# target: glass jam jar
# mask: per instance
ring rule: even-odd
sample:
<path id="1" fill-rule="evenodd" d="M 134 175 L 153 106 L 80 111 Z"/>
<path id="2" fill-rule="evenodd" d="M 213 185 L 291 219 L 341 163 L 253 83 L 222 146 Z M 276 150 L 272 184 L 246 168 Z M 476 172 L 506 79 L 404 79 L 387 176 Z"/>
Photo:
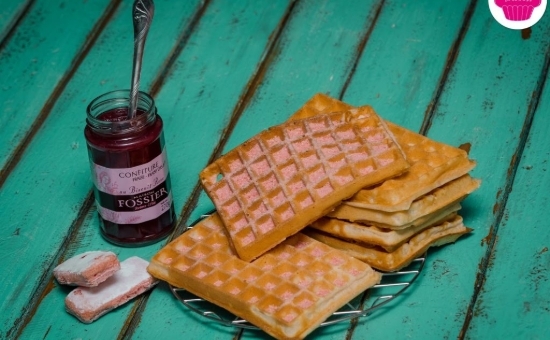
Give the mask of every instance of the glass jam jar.
<path id="1" fill-rule="evenodd" d="M 137 112 L 134 118 L 128 119 L 130 91 L 120 90 L 104 94 L 94 99 L 87 108 L 86 126 L 84 130 L 88 151 L 94 188 L 94 194 L 99 217 L 101 235 L 110 242 L 122 246 L 139 246 L 153 243 L 169 235 L 174 228 L 176 219 L 171 190 L 171 185 L 163 133 L 163 122 L 157 111 L 154 101 L 147 93 L 140 92 L 138 96 Z"/>

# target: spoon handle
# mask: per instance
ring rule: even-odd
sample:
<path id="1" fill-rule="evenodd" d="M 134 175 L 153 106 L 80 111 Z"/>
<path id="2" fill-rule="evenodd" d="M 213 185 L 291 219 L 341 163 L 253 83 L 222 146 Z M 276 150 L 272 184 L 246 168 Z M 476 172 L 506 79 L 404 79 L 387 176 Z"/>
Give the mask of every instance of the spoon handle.
<path id="1" fill-rule="evenodd" d="M 128 119 L 135 117 L 137 110 L 137 104 L 139 89 L 141 68 L 145 42 L 152 20 L 154 12 L 154 4 L 152 0 L 135 0 L 133 6 L 132 12 L 134 29 L 134 50 L 132 74 L 130 105 L 128 113 Z"/>

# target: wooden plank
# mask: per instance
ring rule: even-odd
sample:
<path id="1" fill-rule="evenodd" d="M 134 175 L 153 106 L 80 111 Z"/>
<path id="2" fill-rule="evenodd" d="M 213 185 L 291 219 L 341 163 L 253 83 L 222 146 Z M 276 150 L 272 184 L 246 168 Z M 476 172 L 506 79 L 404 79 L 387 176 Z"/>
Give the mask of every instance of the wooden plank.
<path id="1" fill-rule="evenodd" d="M 155 100 L 165 123 L 165 137 L 169 158 L 176 209 L 181 211 L 198 181 L 198 172 L 204 167 L 241 95 L 255 71 L 270 40 L 290 3 L 286 1 L 279 1 L 259 8 L 250 2 L 211 1 L 208 5 L 177 59 L 171 72 L 159 72 L 166 77 Z M 131 334 L 139 322 L 138 333 L 140 337 L 150 338 L 168 332 L 168 339 L 183 331 L 180 327 L 159 327 L 160 324 L 193 325 L 183 329 L 195 336 L 213 337 L 215 329 L 193 321 L 192 316 L 183 313 L 165 284 L 161 284 L 150 296 L 145 312 L 142 317 L 140 303 L 127 305 L 107 315 L 91 325 L 83 325 L 73 317 L 65 313 L 52 315 L 51 310 L 63 309 L 63 300 L 68 290 L 55 284 L 41 302 L 33 318 L 25 328 L 22 336 L 29 337 L 42 336 L 46 331 L 53 338 L 72 338 L 81 336 L 82 332 L 108 338 Z M 135 254 L 148 260 L 162 246 L 162 242 L 148 247 L 136 248 L 122 248 L 109 245 L 99 236 L 97 216 L 94 208 L 86 215 L 64 257 L 91 249 L 112 249 L 123 259 Z M 156 16 L 169 12 L 180 13 L 181 9 L 168 8 L 166 1 L 164 8 L 157 4 Z M 93 49 L 89 58 L 90 66 L 96 65 L 102 54 Z M 151 28 L 162 30 L 182 19 L 174 19 Z M 96 49 L 112 49 L 110 38 L 98 45 Z M 75 90 L 85 79 L 77 76 L 73 81 Z M 148 47 L 156 51 L 155 39 L 148 38 Z M 84 157 L 77 165 L 87 170 L 87 161 Z M 166 56 L 167 51 L 158 51 L 159 55 Z M 227 337 L 233 336 L 230 329 Z M 137 312 L 135 320 L 130 319 Z M 193 219 L 199 216 L 191 215 Z"/>
<path id="2" fill-rule="evenodd" d="M 482 187 L 464 202 L 462 212 L 466 224 L 474 229 L 473 233 L 453 244 L 429 252 L 425 271 L 407 295 L 381 313 L 372 316 L 354 332 L 354 339 L 420 338 L 429 334 L 433 338 L 454 338 L 459 336 L 475 286 L 477 274 L 486 252 L 486 240 L 497 220 L 494 209 L 501 203 L 500 194 L 507 184 L 510 164 L 514 159 L 520 134 L 527 115 L 532 93 L 537 89 L 548 51 L 548 32 L 550 20 L 545 18 L 535 26 L 529 40 L 522 40 L 521 32 L 505 29 L 495 22 L 489 13 L 486 2 L 478 1 L 468 31 L 460 47 L 460 52 L 439 99 L 428 136 L 452 145 L 471 143 L 471 157 L 479 162 L 472 174 L 483 180 Z M 528 61 L 523 57 L 529 55 Z"/>
<path id="3" fill-rule="evenodd" d="M 110 0 L 105 0 L 81 3 L 73 1 L 67 2 L 59 0 L 51 1 L 37 0 L 30 10 L 19 23 L 9 39 L 0 51 L 0 77 L 2 81 L 0 95 L 0 142 L 3 146 L 0 151 L 0 186 L 9 170 L 5 168 L 16 150 L 24 148 L 21 144 L 26 142 L 27 135 L 33 133 L 33 127 L 39 127 L 49 112 L 48 102 L 52 100 L 58 90 L 65 82 L 85 45 L 88 38 L 109 5 Z M 64 19 L 58 20 L 61 15 Z"/>
<path id="4" fill-rule="evenodd" d="M 9 33 L 20 19 L 29 6 L 34 0 L 21 0 L 17 1 L 9 0 L 0 0 L 0 47 L 2 46 L 4 39 L 6 39 Z"/>
<path id="5" fill-rule="evenodd" d="M 490 338 L 542 339 L 548 336 L 550 320 L 550 299 L 548 293 L 550 289 L 550 232 L 548 226 L 548 207 L 550 203 L 550 195 L 548 191 L 550 180 L 550 169 L 548 161 L 550 157 L 550 136 L 547 129 L 550 124 L 550 78 L 546 78 L 546 82 L 542 99 L 537 109 L 523 155 L 519 163 L 513 184 L 513 189 L 509 194 L 493 252 L 482 289 L 473 310 L 473 317 L 466 334 L 466 338 Z"/>
<path id="6" fill-rule="evenodd" d="M 76 72 L 44 123 L 44 128 L 38 131 L 11 175 L 6 181 L 0 193 L 2 228 L 0 232 L 1 259 L 10 261 L 11 265 L 4 270 L 0 283 L 4 296 L 0 306 L 2 338 L 6 335 L 14 336 L 23 325 L 27 316 L 33 312 L 32 308 L 40 301 L 42 291 L 47 293 L 52 286 L 45 287 L 51 276 L 51 270 L 61 246 L 70 240 L 73 225 L 90 190 L 90 178 L 87 154 L 83 134 L 86 106 L 95 96 L 111 90 L 129 87 L 133 46 L 133 30 L 130 13 L 131 2 L 124 2 L 89 54 Z M 186 28 L 200 1 L 186 2 L 176 5 L 167 0 L 156 2 L 158 13 L 165 13 L 162 25 L 152 26 L 147 42 L 158 41 L 153 48 L 146 49 L 142 81 L 144 89 L 151 85 L 153 76 L 162 70 L 166 58 L 178 43 L 177 38 Z M 52 315 L 51 310 L 64 310 L 61 303 L 45 313 Z M 28 108 L 40 105 L 34 110 L 39 110 L 41 105 L 30 102 Z M 171 35 L 174 39 L 160 38 Z M 42 329 L 39 334 L 44 335 L 46 330 Z"/>
<path id="7" fill-rule="evenodd" d="M 371 105 L 382 116 L 414 131 L 419 131 L 423 121 L 424 114 L 436 95 L 439 82 L 443 76 L 452 52 L 453 44 L 460 38 L 461 28 L 470 6 L 470 0 L 464 0 L 436 5 L 430 1 L 386 1 L 378 22 L 369 40 L 348 86 L 343 96 L 343 100 L 354 105 Z"/>

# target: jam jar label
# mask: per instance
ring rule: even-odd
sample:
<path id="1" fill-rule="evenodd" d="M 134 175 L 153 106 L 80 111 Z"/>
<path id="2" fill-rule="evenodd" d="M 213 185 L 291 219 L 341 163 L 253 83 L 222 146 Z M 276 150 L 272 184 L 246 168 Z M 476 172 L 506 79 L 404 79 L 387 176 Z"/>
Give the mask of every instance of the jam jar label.
<path id="1" fill-rule="evenodd" d="M 161 154 L 149 162 L 132 168 L 107 168 L 91 162 L 93 180 L 95 187 L 95 198 L 99 213 L 106 220 L 119 224 L 139 224 L 156 218 L 170 209 L 172 202 L 172 196 L 170 188 L 167 158 L 164 149 Z"/>

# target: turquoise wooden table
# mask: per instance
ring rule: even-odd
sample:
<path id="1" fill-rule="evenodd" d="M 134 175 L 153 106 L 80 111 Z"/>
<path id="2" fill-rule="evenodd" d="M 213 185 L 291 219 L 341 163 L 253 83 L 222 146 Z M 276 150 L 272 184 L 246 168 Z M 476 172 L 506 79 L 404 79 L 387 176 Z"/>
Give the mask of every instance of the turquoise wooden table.
<path id="1" fill-rule="evenodd" d="M 364 0 L 232 1 L 227 0 L 183 1 L 156 0 L 155 18 L 147 40 L 142 77 L 142 89 L 152 95 L 165 124 L 165 135 L 178 220 L 175 235 L 214 206 L 198 185 L 198 172 L 214 159 L 265 128 L 283 122 L 315 93 L 325 93 L 354 105 L 371 104 L 383 118 L 454 146 L 470 143 L 470 156 L 479 163 L 471 174 L 483 181 L 481 188 L 466 199 L 462 211 L 465 222 L 474 232 L 451 245 L 431 250 L 419 279 L 400 297 L 366 317 L 317 329 L 309 338 L 322 339 L 451 339 L 544 339 L 550 331 L 550 231 L 548 227 L 550 196 L 550 86 L 548 71 L 550 63 L 550 12 L 529 30 L 512 30 L 503 27 L 492 18 L 487 1 Z M 67 258 L 84 251 L 101 249 L 114 251 L 121 258 L 137 255 L 149 260 L 168 240 L 140 248 L 122 248 L 106 242 L 99 234 L 83 130 L 87 103 L 102 93 L 130 87 L 133 33 L 130 0 L 0 0 L 0 339 L 160 339 L 267 339 L 265 333 L 228 327 L 208 321 L 179 303 L 164 284 L 86 326 L 65 312 L 63 300 L 71 288 L 59 285 L 52 276 L 53 268 Z"/>

